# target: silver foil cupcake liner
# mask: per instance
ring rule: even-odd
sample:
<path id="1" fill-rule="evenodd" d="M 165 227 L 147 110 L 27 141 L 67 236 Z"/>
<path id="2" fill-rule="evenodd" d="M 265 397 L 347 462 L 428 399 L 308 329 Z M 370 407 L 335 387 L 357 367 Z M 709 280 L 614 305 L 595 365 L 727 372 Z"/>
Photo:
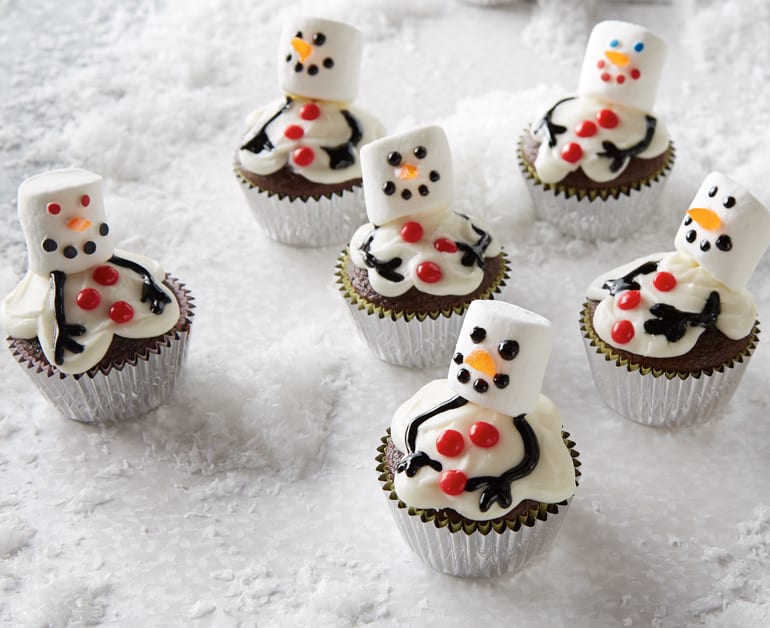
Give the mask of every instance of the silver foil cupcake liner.
<path id="1" fill-rule="evenodd" d="M 367 222 L 362 187 L 358 186 L 330 196 L 309 197 L 305 200 L 267 192 L 257 187 L 238 175 L 242 189 L 255 220 L 270 238 L 289 245 L 301 247 L 321 247 L 326 245 L 347 243 L 357 227 Z"/>

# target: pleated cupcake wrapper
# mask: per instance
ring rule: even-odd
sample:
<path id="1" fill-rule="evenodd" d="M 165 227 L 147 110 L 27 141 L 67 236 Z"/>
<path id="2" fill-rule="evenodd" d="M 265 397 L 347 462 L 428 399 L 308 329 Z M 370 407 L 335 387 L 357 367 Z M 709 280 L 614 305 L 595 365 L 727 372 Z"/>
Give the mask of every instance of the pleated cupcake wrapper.
<path id="1" fill-rule="evenodd" d="M 159 340 L 156 346 L 119 365 L 101 369 L 94 369 L 79 375 L 64 374 L 50 365 L 43 366 L 30 361 L 17 351 L 14 356 L 44 396 L 64 417 L 83 422 L 117 421 L 140 416 L 169 400 L 181 376 L 186 355 L 189 331 L 180 332 L 172 329 Z M 193 314 L 192 298 L 182 284 L 176 284 L 185 297 L 185 304 L 180 302 L 181 318 L 186 319 L 188 331 Z"/>
<path id="2" fill-rule="evenodd" d="M 357 227 L 366 222 L 363 188 L 359 186 L 329 195 L 310 196 L 306 198 L 285 196 L 264 190 L 250 182 L 240 173 L 236 163 L 235 174 L 241 183 L 241 187 L 254 217 L 260 226 L 270 238 L 283 243 L 300 247 L 320 247 L 332 244 L 347 243 Z"/>
<path id="3" fill-rule="evenodd" d="M 412 508 L 400 501 L 394 490 L 393 479 L 385 461 L 385 449 L 390 438 L 387 434 L 381 441 L 376 459 L 380 483 L 401 536 L 414 553 L 429 566 L 448 575 L 466 577 L 488 577 L 516 573 L 551 547 L 566 515 L 571 498 L 557 504 L 540 503 L 538 508 L 526 512 L 513 521 L 501 519 L 486 521 L 471 521 L 466 524 L 451 522 L 447 515 L 441 511 Z M 570 451 L 575 467 L 576 479 L 580 476 L 578 454 L 573 448 L 575 443 L 568 438 L 569 434 L 563 432 L 565 444 Z"/>
<path id="4" fill-rule="evenodd" d="M 587 354 L 595 385 L 602 400 L 611 408 L 626 418 L 645 425 L 656 427 L 683 427 L 707 421 L 719 413 L 733 395 L 739 384 L 758 340 L 759 328 L 755 325 L 753 332 L 754 337 L 748 347 L 734 358 L 715 368 L 688 372 L 664 371 L 641 366 L 621 356 L 613 348 L 598 337 L 591 324 L 590 313 L 586 305 L 581 316 L 581 329 Z"/>
<path id="5" fill-rule="evenodd" d="M 552 224 L 562 232 L 575 238 L 610 240 L 636 232 L 657 215 L 661 193 L 667 179 L 666 175 L 673 165 L 676 155 L 672 144 L 668 158 L 660 169 L 633 184 L 600 190 L 589 190 L 541 182 L 533 166 L 523 157 L 523 136 L 519 143 L 518 154 L 520 166 L 538 217 Z"/>
<path id="6" fill-rule="evenodd" d="M 369 301 L 358 294 L 351 283 L 346 270 L 350 254 L 346 248 L 338 259 L 336 274 L 340 290 L 346 298 L 353 321 L 361 338 L 380 359 L 396 365 L 418 368 L 426 368 L 449 365 L 465 312 L 472 301 L 468 300 L 451 309 L 412 314 L 384 308 Z M 495 294 L 500 293 L 508 276 L 508 260 L 504 253 L 500 273 L 490 287 L 475 299 L 493 299 Z"/>

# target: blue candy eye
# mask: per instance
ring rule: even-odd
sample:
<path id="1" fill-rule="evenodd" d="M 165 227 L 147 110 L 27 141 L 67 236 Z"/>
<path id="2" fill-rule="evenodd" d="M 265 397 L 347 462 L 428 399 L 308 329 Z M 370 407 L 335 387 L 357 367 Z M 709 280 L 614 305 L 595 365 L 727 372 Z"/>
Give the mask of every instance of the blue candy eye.
<path id="1" fill-rule="evenodd" d="M 609 46 L 613 48 L 615 48 L 619 46 L 619 41 L 616 39 L 614 39 L 610 41 Z"/>
<path id="2" fill-rule="evenodd" d="M 636 52 L 640 52 L 644 50 L 644 45 L 642 42 L 638 42 L 634 44 L 634 47 L 633 47 Z"/>

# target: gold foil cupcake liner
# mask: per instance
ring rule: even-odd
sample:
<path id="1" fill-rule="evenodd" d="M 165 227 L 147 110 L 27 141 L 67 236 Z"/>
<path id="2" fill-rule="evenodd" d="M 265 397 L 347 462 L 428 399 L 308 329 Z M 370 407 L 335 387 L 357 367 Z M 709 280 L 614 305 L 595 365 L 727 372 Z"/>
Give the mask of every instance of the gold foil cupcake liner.
<path id="1" fill-rule="evenodd" d="M 50 404 L 66 418 L 88 423 L 125 420 L 143 415 L 169 400 L 182 375 L 194 306 L 189 291 L 173 278 L 166 276 L 166 283 L 176 286 L 175 294 L 184 296 L 180 300 L 180 320 L 185 322 L 185 331 L 179 331 L 173 328 L 161 337 L 155 345 L 116 365 L 103 368 L 95 367 L 85 373 L 73 375 L 62 373 L 47 361 L 43 364 L 33 361 L 18 350 L 12 351 L 14 356 Z"/>
<path id="2" fill-rule="evenodd" d="M 340 289 L 348 304 L 352 319 L 361 338 L 379 358 L 391 364 L 419 368 L 428 368 L 449 364 L 461 327 L 464 314 L 472 300 L 481 299 L 494 299 L 494 295 L 500 293 L 508 277 L 509 265 L 507 257 L 502 253 L 502 263 L 498 275 L 489 287 L 475 298 L 465 301 L 450 309 L 415 313 L 410 313 L 380 306 L 369 301 L 357 293 L 350 280 L 347 270 L 349 251 L 344 249 L 338 259 L 335 275 Z"/>
<path id="3" fill-rule="evenodd" d="M 246 179 L 235 164 L 234 170 L 255 220 L 269 237 L 277 241 L 294 246 L 303 247 L 317 247 L 348 242 L 357 227 L 366 222 L 363 188 L 358 186 L 332 194 L 312 196 L 305 198 L 285 196 L 264 190 Z"/>
<path id="4" fill-rule="evenodd" d="M 523 156 L 523 135 L 518 144 L 518 161 L 538 217 L 552 224 L 562 232 L 575 238 L 609 240 L 634 233 L 649 223 L 652 214 L 658 211 L 660 196 L 675 158 L 675 151 L 672 143 L 668 150 L 668 158 L 659 169 L 634 183 L 606 189 L 585 189 L 541 182 L 533 166 Z"/>
<path id="5" fill-rule="evenodd" d="M 613 347 L 601 340 L 593 329 L 587 303 L 581 314 L 580 327 L 595 385 L 602 400 L 611 408 L 629 420 L 653 427 L 683 427 L 707 421 L 719 413 L 733 395 L 739 384 L 758 340 L 759 328 L 755 323 L 752 341 L 742 352 L 716 368 L 700 369 L 688 372 L 660 370 L 642 366 L 620 355 Z"/>
<path id="6" fill-rule="evenodd" d="M 572 497 L 556 504 L 542 503 L 513 520 L 502 518 L 486 521 L 452 522 L 446 512 L 409 507 L 397 498 L 392 477 L 385 460 L 385 451 L 390 438 L 388 430 L 377 450 L 377 466 L 378 478 L 399 531 L 405 542 L 420 559 L 434 569 L 453 576 L 470 577 L 488 577 L 516 573 L 551 547 L 566 516 Z M 561 432 L 572 457 L 576 479 L 580 477 L 578 454 L 567 432 Z"/>

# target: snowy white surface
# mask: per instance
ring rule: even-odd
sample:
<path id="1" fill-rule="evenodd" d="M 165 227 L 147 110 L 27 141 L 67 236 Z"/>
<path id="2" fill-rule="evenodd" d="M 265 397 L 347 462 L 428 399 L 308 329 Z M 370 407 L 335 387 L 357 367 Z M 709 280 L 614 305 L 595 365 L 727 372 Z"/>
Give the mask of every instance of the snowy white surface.
<path id="1" fill-rule="evenodd" d="M 488 8 L 447 0 L 240 0 L 70 1 L 0 2 L 0 251 L 0 294 L 9 293 L 25 270 L 25 248 L 15 213 L 15 187 L 30 174 L 56 167 L 81 166 L 104 174 L 107 213 L 121 247 L 158 258 L 193 289 L 198 304 L 185 382 L 176 401 L 137 421 L 99 428 L 63 420 L 48 407 L 7 352 L 0 352 L 0 624 L 10 626 L 493 626 L 770 626 L 770 427 L 768 423 L 770 352 L 764 337 L 736 397 L 720 419 L 694 429 L 662 432 L 627 422 L 608 410 L 594 393 L 576 321 L 585 288 L 597 273 L 648 252 L 672 247 L 676 223 L 705 174 L 716 168 L 744 183 L 763 202 L 769 203 L 770 6 L 763 0 L 660 3 L 557 3 L 552 0 Z M 418 124 L 442 123 L 454 150 L 457 208 L 487 218 L 510 251 L 514 270 L 504 297 L 553 319 L 557 338 L 543 390 L 557 402 L 582 454 L 584 478 L 553 551 L 518 576 L 485 581 L 446 578 L 417 562 L 399 538 L 376 480 L 373 459 L 378 441 L 399 402 L 444 370 L 418 371 L 381 364 L 356 339 L 331 274 L 338 249 L 296 250 L 265 239 L 253 222 L 231 171 L 231 157 L 247 112 L 278 95 L 275 46 L 283 16 L 291 10 L 345 19 L 364 30 L 366 43 L 359 102 L 397 132 Z M 652 214 L 647 231 L 621 241 L 598 244 L 567 239 L 534 218 L 514 161 L 517 134 L 549 98 L 574 91 L 584 43 L 593 20 L 607 17 L 636 20 L 661 33 L 671 45 L 657 104 L 677 144 L 678 157 L 660 213 Z M 766 256 L 752 281 L 761 319 L 770 320 L 770 260 Z"/>

